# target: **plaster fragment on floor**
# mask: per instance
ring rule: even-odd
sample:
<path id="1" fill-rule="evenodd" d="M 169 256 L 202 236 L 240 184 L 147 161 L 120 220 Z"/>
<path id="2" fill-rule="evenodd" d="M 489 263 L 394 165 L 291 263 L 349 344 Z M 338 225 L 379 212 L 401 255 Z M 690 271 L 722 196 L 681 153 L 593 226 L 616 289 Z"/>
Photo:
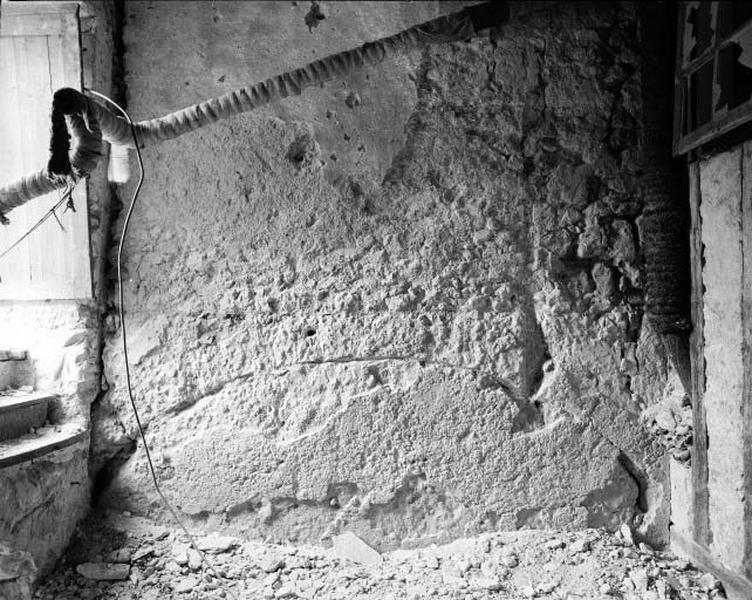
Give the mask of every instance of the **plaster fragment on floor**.
<path id="1" fill-rule="evenodd" d="M 285 567 L 285 560 L 282 558 L 274 554 L 265 554 L 256 560 L 257 566 L 266 573 L 273 573 Z"/>
<path id="2" fill-rule="evenodd" d="M 199 549 L 205 552 L 220 553 L 225 552 L 238 545 L 238 540 L 232 537 L 216 535 L 210 535 L 198 539 L 196 543 Z"/>
<path id="3" fill-rule="evenodd" d="M 183 579 L 179 580 L 173 589 L 178 593 L 187 593 L 197 589 L 199 583 L 197 577 L 190 576 Z"/>
<path id="4" fill-rule="evenodd" d="M 123 580 L 127 579 L 130 571 L 130 565 L 119 563 L 83 563 L 77 566 L 77 572 L 87 579 L 102 581 L 110 581 Z"/>
<path id="5" fill-rule="evenodd" d="M 367 565 L 377 565 L 383 562 L 382 556 L 374 549 L 369 546 L 362 540 L 352 532 L 346 532 L 333 538 L 334 551 L 338 557 L 347 559 L 360 564 Z"/>
<path id="6" fill-rule="evenodd" d="M 195 571 L 201 568 L 202 562 L 202 557 L 197 551 L 192 548 L 188 548 L 187 552 L 188 564 L 189 569 Z"/>
<path id="7" fill-rule="evenodd" d="M 175 542 L 172 547 L 172 558 L 175 563 L 180 566 L 188 565 L 188 557 L 187 552 L 190 546 L 186 543 L 180 542 Z"/>

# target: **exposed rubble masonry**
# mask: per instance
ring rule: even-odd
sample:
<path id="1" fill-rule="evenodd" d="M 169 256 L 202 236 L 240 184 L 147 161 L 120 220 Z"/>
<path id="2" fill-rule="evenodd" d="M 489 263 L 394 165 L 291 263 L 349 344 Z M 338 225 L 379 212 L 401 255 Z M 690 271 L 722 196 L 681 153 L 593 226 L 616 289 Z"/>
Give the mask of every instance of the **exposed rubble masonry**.
<path id="1" fill-rule="evenodd" d="M 641 87 L 638 23 L 632 4 L 559 3 L 526 15 L 515 5 L 510 23 L 497 36 L 417 51 L 260 110 L 143 151 L 148 175 L 126 247 L 126 299 L 136 394 L 165 493 L 196 524 L 255 538 L 318 543 L 350 529 L 378 550 L 420 546 L 483 531 L 534 527 L 585 528 L 633 523 L 644 540 L 665 542 L 668 524 L 664 452 L 640 425 L 640 412 L 662 396 L 668 370 L 657 337 L 643 319 L 643 279 L 637 219 L 644 207 L 639 190 Z M 127 3 L 125 9 L 125 60 L 129 107 L 135 120 L 155 116 L 435 17 L 442 3 L 331 3 L 311 31 L 305 3 Z M 104 468 L 103 504 L 158 515 L 161 507 L 152 489 L 126 398 L 117 323 L 113 321 L 103 358 L 109 388 L 93 412 L 93 466 Z"/>

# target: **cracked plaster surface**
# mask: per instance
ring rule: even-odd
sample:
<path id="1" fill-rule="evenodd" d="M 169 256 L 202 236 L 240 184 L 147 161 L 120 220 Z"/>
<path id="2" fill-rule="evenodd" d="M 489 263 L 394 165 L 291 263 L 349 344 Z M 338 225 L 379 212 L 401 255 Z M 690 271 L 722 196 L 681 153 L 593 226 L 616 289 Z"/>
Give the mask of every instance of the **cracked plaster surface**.
<path id="1" fill-rule="evenodd" d="M 639 243 L 635 221 L 642 207 L 637 185 L 640 84 L 635 17 L 630 4 L 576 3 L 511 21 L 494 44 L 486 38 L 416 52 L 282 103 L 144 151 L 148 175 L 126 251 L 127 301 L 136 394 L 165 491 L 184 514 L 209 526 L 286 541 L 323 541 L 347 526 L 379 549 L 423 545 L 483 531 L 535 527 L 611 527 L 633 520 L 641 535 L 660 544 L 668 531 L 662 451 L 641 428 L 638 414 L 662 391 L 667 371 L 657 339 L 643 322 Z M 321 56 L 352 45 L 346 36 L 378 37 L 434 16 L 435 3 L 337 3 L 320 27 L 308 34 L 299 8 L 273 3 L 169 6 L 132 2 L 125 27 L 127 78 L 135 118 L 152 116 L 291 67 L 296 55 Z M 102 502 L 144 512 L 159 511 L 140 450 L 130 455 L 136 435 L 124 394 L 120 342 L 114 326 L 104 356 L 109 391 L 94 410 L 93 463 L 113 477 Z M 223 46 L 234 43 L 259 57 L 249 73 L 239 53 L 225 56 Z M 282 50 L 298 16 L 301 32 L 294 57 Z M 162 51 L 182 53 L 180 74 L 167 68 Z M 356 90 L 363 102 L 351 108 L 344 100 Z M 313 138 L 300 165 L 301 136 Z M 154 35 L 167 22 L 173 30 L 169 38 Z M 321 37 L 323 27 L 332 27 L 337 35 Z"/>

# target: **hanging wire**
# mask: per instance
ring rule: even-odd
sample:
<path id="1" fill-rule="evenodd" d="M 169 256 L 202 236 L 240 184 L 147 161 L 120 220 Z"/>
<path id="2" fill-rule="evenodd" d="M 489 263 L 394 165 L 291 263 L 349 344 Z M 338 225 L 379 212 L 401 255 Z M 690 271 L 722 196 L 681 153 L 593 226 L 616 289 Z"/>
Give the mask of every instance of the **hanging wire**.
<path id="1" fill-rule="evenodd" d="M 27 238 L 47 220 L 54 215 L 58 223 L 63 231 L 66 231 L 56 213 L 56 210 L 65 203 L 72 208 L 72 194 L 77 184 L 70 180 L 65 191 L 57 202 L 29 229 L 0 254 L 0 261 Z"/>
<path id="2" fill-rule="evenodd" d="M 220 576 L 204 552 L 200 550 L 193 535 L 189 531 L 162 491 L 160 487 L 136 404 L 134 399 L 129 365 L 125 317 L 122 269 L 122 254 L 130 222 L 144 178 L 144 167 L 134 124 L 127 112 L 113 100 L 102 94 L 92 90 L 86 91 L 104 100 L 114 106 L 124 117 L 130 126 L 139 166 L 139 177 L 124 219 L 122 231 L 117 252 L 117 273 L 119 305 L 118 309 L 120 322 L 127 390 L 129 399 L 139 432 L 154 487 L 164 505 L 169 511 L 175 521 L 189 540 L 192 547 L 199 555 L 209 572 L 220 582 L 225 593 L 233 600 L 238 600 L 229 587 L 226 580 Z"/>

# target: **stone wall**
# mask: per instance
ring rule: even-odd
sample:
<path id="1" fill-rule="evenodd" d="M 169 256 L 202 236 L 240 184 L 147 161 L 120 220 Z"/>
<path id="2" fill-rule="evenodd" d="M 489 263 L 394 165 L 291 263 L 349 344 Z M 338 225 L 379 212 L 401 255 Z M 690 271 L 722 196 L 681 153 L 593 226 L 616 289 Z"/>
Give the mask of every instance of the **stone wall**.
<path id="1" fill-rule="evenodd" d="M 632 3 L 517 4 L 501 35 L 417 51 L 271 106 L 145 150 L 146 179 L 126 246 L 126 301 L 136 396 L 165 493 L 195 524 L 273 540 L 324 540 L 347 528 L 382 549 L 423 544 L 493 529 L 634 525 L 649 541 L 665 542 L 668 526 L 666 476 L 662 452 L 640 427 L 639 413 L 662 393 L 667 369 L 656 337 L 644 321 L 638 220 L 643 206 L 637 186 L 641 105 L 637 18 Z M 135 119 L 151 118 L 459 8 L 459 3 L 325 3 L 323 20 L 308 31 L 305 3 L 127 3 L 124 26 L 129 107 Z M 92 460 L 113 479 L 102 497 L 104 504 L 150 514 L 163 510 L 151 486 L 128 407 L 119 339 L 112 331 L 104 355 L 109 391 L 95 412 Z"/>
<path id="2" fill-rule="evenodd" d="M 0 515 L 0 536 L 4 543 L 10 543 L 14 549 L 28 552 L 33 558 L 36 566 L 42 574 L 51 569 L 68 544 L 76 525 L 89 510 L 89 487 L 87 465 L 88 443 L 79 443 L 64 449 L 49 453 L 37 459 L 0 469 L 0 499 L 3 509 Z"/>
<path id="3" fill-rule="evenodd" d="M 104 163 L 87 182 L 91 250 L 94 293 L 93 298 L 82 301 L 0 301 L 0 348 L 17 348 L 28 351 L 28 361 L 22 381 L 0 381 L 15 387 L 20 383 L 58 394 L 59 398 L 51 409 L 50 420 L 55 424 L 73 425 L 88 430 L 92 406 L 101 391 L 102 318 L 105 312 L 106 289 L 111 286 L 105 277 L 109 239 L 110 192 Z M 89 439 L 85 435 L 83 441 L 33 459 L 0 469 L 0 544 L 8 550 L 10 556 L 19 551 L 29 551 L 41 573 L 49 570 L 66 547 L 78 521 L 90 508 Z M 79 6 L 84 81 L 87 86 L 109 94 L 111 90 L 114 15 L 112 2 L 81 2 Z M 52 220 L 44 226 L 55 226 Z"/>

